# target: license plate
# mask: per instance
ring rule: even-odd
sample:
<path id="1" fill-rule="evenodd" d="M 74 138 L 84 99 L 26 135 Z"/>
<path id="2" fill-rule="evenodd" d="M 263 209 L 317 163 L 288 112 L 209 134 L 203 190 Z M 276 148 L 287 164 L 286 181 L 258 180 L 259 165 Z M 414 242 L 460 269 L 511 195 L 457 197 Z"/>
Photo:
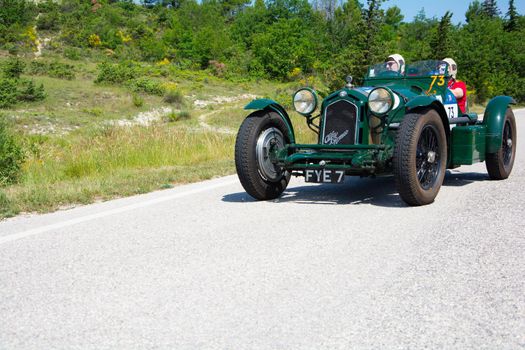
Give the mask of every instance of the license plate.
<path id="1" fill-rule="evenodd" d="M 306 169 L 304 172 L 305 180 L 306 182 L 323 183 L 343 183 L 345 174 L 344 170 L 338 170 L 316 169 Z"/>

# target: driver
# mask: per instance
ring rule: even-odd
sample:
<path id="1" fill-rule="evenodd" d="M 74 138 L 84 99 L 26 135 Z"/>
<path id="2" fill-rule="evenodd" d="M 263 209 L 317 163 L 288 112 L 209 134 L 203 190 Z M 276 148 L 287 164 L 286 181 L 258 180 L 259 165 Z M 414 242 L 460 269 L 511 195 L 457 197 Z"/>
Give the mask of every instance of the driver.
<path id="1" fill-rule="evenodd" d="M 400 74 L 404 74 L 405 66 L 405 61 L 403 57 L 399 54 L 393 54 L 388 56 L 386 62 L 385 60 L 386 70 L 391 71 L 399 72 Z"/>
<path id="2" fill-rule="evenodd" d="M 455 61 L 451 58 L 446 58 L 442 60 L 447 63 L 449 67 L 449 73 L 451 77 L 448 83 L 448 88 L 456 98 L 459 107 L 462 113 L 466 113 L 466 85 L 464 82 L 456 80 L 457 72 L 457 65 Z"/>

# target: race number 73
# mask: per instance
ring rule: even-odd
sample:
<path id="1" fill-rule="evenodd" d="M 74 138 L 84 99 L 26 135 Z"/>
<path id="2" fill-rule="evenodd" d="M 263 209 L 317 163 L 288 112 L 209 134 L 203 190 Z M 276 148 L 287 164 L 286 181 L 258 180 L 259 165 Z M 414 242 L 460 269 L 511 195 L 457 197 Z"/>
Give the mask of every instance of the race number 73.
<path id="1" fill-rule="evenodd" d="M 436 83 L 437 80 L 437 86 L 442 86 L 445 84 L 445 80 L 443 75 L 431 75 L 432 81 L 428 90 L 427 89 L 427 94 L 435 94 L 435 89 L 433 92 L 432 89 Z"/>

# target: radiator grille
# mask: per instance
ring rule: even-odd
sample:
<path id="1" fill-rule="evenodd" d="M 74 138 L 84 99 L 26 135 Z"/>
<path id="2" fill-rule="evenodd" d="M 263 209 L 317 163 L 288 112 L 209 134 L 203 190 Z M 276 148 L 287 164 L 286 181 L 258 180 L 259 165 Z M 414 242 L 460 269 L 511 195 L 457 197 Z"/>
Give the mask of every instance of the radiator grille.
<path id="1" fill-rule="evenodd" d="M 357 106 L 350 102 L 345 100 L 340 100 L 331 104 L 326 108 L 324 118 L 322 141 L 323 144 L 346 144 L 348 145 L 356 143 L 357 117 Z"/>

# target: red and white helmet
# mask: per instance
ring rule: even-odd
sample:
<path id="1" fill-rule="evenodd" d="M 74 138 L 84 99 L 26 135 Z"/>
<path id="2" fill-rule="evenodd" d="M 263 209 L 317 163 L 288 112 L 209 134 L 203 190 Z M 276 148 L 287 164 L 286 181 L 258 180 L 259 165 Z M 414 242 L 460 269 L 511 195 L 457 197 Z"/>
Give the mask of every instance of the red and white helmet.
<path id="1" fill-rule="evenodd" d="M 454 79 L 456 79 L 457 73 L 457 65 L 455 61 L 451 58 L 446 58 L 442 60 L 448 64 L 448 71 L 450 75 Z"/>
<path id="2" fill-rule="evenodd" d="M 399 54 L 393 54 L 388 56 L 386 61 L 388 61 L 392 60 L 396 62 L 398 64 L 399 70 L 400 73 L 403 74 L 405 70 L 405 61 L 403 57 Z"/>

